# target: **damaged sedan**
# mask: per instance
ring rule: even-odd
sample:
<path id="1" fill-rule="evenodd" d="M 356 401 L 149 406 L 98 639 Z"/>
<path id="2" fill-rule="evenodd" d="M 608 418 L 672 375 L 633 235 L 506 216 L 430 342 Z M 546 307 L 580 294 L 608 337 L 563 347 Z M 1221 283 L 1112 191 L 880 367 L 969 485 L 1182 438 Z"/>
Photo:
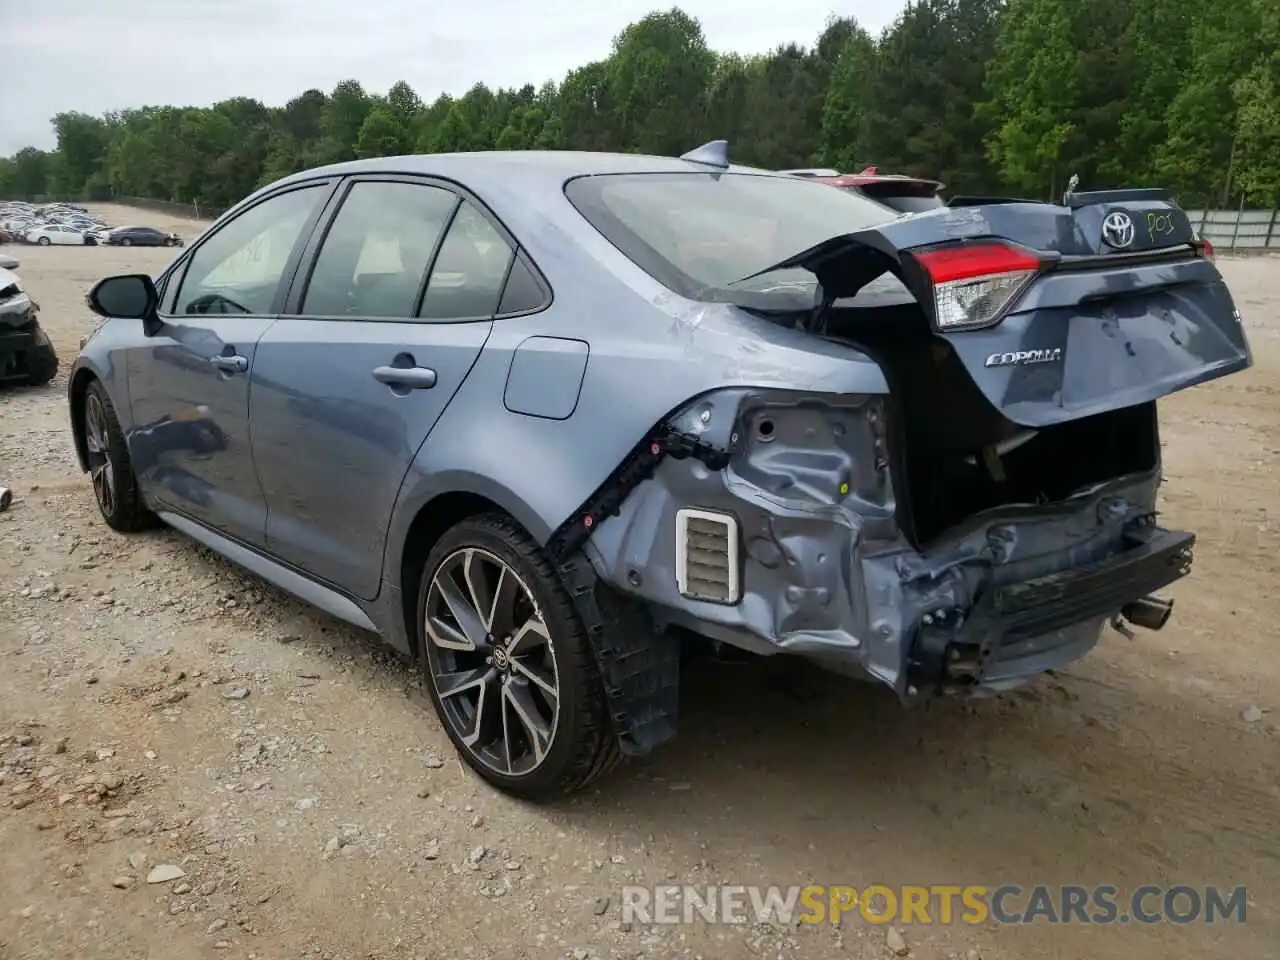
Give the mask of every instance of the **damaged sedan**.
<path id="1" fill-rule="evenodd" d="M 1156 189 L 1071 192 L 1059 204 L 982 198 L 904 215 L 869 198 L 800 178 L 731 165 L 722 140 L 677 158 L 562 152 L 500 152 L 368 159 L 302 172 L 263 188 L 233 208 L 159 274 L 103 279 L 88 297 L 104 321 L 84 345 L 67 384 L 76 448 L 107 524 L 124 531 L 164 522 L 327 613 L 379 635 L 421 667 L 433 704 L 461 757 L 491 785 L 536 800 L 585 787 L 629 754 L 645 754 L 676 734 L 682 654 L 697 641 L 762 655 L 789 654 L 893 689 L 903 702 L 1003 691 L 1087 654 L 1109 624 L 1160 629 L 1172 609 L 1157 593 L 1190 571 L 1194 536 L 1158 523 L 1158 398 L 1248 368 L 1252 359 L 1238 312 L 1206 245 L 1170 196 Z"/>

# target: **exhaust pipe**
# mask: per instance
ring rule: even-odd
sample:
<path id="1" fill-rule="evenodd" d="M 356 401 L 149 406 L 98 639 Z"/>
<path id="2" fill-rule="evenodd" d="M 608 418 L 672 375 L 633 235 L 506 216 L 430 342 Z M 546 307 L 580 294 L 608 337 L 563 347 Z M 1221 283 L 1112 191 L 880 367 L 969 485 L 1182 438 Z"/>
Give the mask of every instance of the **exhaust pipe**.
<path id="1" fill-rule="evenodd" d="M 1162 629 L 1170 618 L 1174 601 L 1161 599 L 1151 596 L 1146 596 L 1130 603 L 1121 608 L 1121 616 L 1126 620 L 1140 627 L 1155 631 Z"/>

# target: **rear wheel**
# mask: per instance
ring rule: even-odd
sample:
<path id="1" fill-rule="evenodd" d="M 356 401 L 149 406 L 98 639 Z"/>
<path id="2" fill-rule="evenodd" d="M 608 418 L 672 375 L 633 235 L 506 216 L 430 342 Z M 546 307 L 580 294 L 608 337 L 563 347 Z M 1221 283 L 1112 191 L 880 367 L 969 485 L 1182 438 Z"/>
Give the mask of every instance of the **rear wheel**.
<path id="1" fill-rule="evenodd" d="M 447 733 L 462 757 L 484 779 L 504 792 L 527 799 L 546 799 L 581 789 L 614 766 L 620 756 L 588 637 L 555 570 L 532 539 L 508 517 L 494 514 L 466 519 L 444 534 L 428 556 L 419 590 L 418 627 L 428 691 Z"/>
<path id="2" fill-rule="evenodd" d="M 112 403 L 102 382 L 94 379 L 85 392 L 83 415 L 81 419 L 84 445 L 96 501 L 104 519 L 111 528 L 122 532 L 135 532 L 155 525 L 156 517 L 145 506 L 138 487 L 125 441 Z"/>

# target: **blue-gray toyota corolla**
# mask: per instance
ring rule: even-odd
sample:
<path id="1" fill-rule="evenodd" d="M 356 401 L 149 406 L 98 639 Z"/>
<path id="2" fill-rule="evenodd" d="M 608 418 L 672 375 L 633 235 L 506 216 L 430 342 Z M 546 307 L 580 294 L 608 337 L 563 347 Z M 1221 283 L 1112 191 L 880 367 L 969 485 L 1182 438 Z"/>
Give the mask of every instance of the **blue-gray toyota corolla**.
<path id="1" fill-rule="evenodd" d="M 1150 189 L 1068 192 L 1060 203 L 954 198 L 943 208 L 903 216 L 873 200 L 799 178 L 732 165 L 721 140 L 677 158 L 562 152 L 504 152 L 371 159 L 301 172 L 261 189 L 228 212 L 156 277 L 128 274 L 99 281 L 87 299 L 101 321 L 72 367 L 68 396 L 77 452 L 107 524 L 124 532 L 163 522 L 332 615 L 375 633 L 420 664 L 442 723 L 465 761 L 500 790 L 541 799 L 588 785 L 626 754 L 646 753 L 675 733 L 682 652 L 693 637 L 761 655 L 788 653 L 895 690 L 902 701 L 1002 691 L 1086 654 L 1108 624 L 1160 629 L 1172 606 L 1153 594 L 1189 572 L 1194 537 L 1155 522 L 1161 466 L 1156 399 L 1248 367 L 1252 359 L 1238 312 L 1206 245 L 1168 194 Z"/>

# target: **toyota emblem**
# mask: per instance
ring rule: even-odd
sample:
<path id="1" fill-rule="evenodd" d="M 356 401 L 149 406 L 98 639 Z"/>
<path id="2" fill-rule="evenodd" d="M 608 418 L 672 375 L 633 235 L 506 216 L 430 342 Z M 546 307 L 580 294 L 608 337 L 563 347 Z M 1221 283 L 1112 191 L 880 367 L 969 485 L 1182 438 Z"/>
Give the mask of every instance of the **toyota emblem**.
<path id="1" fill-rule="evenodd" d="M 1116 249 L 1123 249 L 1128 247 L 1132 244 L 1135 234 L 1135 228 L 1132 218 L 1126 213 L 1117 211 L 1109 214 L 1104 218 L 1102 225 L 1102 238 L 1107 245 Z"/>

